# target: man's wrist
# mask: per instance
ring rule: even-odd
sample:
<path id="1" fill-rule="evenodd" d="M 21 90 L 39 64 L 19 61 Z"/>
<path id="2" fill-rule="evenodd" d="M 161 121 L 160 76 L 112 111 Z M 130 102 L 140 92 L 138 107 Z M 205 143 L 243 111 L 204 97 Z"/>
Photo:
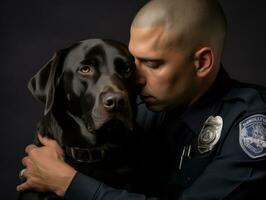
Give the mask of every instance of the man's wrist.
<path id="1" fill-rule="evenodd" d="M 65 192 L 64 198 L 71 200 L 77 200 L 75 199 L 84 200 L 93 199 L 97 199 L 97 195 L 101 189 L 100 189 L 103 184 L 103 183 L 81 173 L 77 171 L 72 181 L 67 189 L 66 194 Z"/>
<path id="2" fill-rule="evenodd" d="M 64 197 L 65 194 L 74 177 L 77 172 L 75 169 L 69 166 L 68 166 L 66 170 L 62 170 L 64 174 L 62 174 L 61 179 L 54 191 L 55 194 L 60 197 Z"/>

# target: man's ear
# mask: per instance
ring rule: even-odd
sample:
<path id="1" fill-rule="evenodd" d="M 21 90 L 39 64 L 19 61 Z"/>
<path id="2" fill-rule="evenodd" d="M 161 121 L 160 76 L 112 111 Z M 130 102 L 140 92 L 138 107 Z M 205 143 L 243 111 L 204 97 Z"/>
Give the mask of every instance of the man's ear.
<path id="1" fill-rule="evenodd" d="M 212 70 L 214 62 L 214 53 L 212 49 L 208 47 L 203 47 L 196 51 L 196 52 L 194 55 L 194 62 L 196 69 L 197 76 L 201 78 L 202 77 L 204 77 L 209 74 L 210 71 Z"/>
<path id="2" fill-rule="evenodd" d="M 54 101 L 55 89 L 56 86 L 59 82 L 60 76 L 62 72 L 62 61 L 61 63 L 62 57 L 62 50 L 57 52 L 56 52 L 50 60 L 31 78 L 28 84 L 28 88 L 34 97 L 36 98 L 45 104 L 44 114 L 46 115 L 51 109 Z"/>

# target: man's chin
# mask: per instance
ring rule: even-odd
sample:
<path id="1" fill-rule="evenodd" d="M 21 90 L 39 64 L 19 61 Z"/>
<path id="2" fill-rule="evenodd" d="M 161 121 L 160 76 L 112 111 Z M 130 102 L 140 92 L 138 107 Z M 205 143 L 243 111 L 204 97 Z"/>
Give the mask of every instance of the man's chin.
<path id="1" fill-rule="evenodd" d="M 162 104 L 151 103 L 145 102 L 147 108 L 151 111 L 156 112 L 160 112 L 165 110 L 165 106 L 161 105 Z"/>

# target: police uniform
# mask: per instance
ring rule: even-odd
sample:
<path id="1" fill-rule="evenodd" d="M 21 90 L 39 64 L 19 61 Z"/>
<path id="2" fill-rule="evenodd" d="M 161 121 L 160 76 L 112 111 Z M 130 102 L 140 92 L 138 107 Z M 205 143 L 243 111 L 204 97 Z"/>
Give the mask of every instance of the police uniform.
<path id="1" fill-rule="evenodd" d="M 138 143 L 135 151 L 138 155 L 139 160 L 135 166 L 137 170 L 134 175 L 132 191 L 114 189 L 98 181 L 79 173 L 76 174 L 65 195 L 65 199 L 86 200 L 93 199 L 98 200 L 105 199 L 109 200 L 116 199 L 133 199 L 137 200 L 146 199 L 197 199 L 201 200 L 228 199 L 240 200 L 247 199 L 264 199 L 266 183 L 266 89 L 262 87 L 243 83 L 230 79 L 222 66 L 215 81 L 207 92 L 194 104 L 187 108 L 180 108 L 162 113 L 153 113 L 147 110 L 144 105 L 139 105 L 138 122 L 143 131 L 139 136 Z"/>

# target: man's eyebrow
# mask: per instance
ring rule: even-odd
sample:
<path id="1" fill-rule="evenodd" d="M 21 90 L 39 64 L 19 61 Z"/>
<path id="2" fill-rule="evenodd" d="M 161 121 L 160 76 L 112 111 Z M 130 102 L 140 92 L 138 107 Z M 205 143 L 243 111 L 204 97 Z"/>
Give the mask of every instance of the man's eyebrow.
<path id="1" fill-rule="evenodd" d="M 146 62 L 148 61 L 151 62 L 163 62 L 163 59 L 158 59 L 146 57 L 136 57 L 138 60 Z"/>

